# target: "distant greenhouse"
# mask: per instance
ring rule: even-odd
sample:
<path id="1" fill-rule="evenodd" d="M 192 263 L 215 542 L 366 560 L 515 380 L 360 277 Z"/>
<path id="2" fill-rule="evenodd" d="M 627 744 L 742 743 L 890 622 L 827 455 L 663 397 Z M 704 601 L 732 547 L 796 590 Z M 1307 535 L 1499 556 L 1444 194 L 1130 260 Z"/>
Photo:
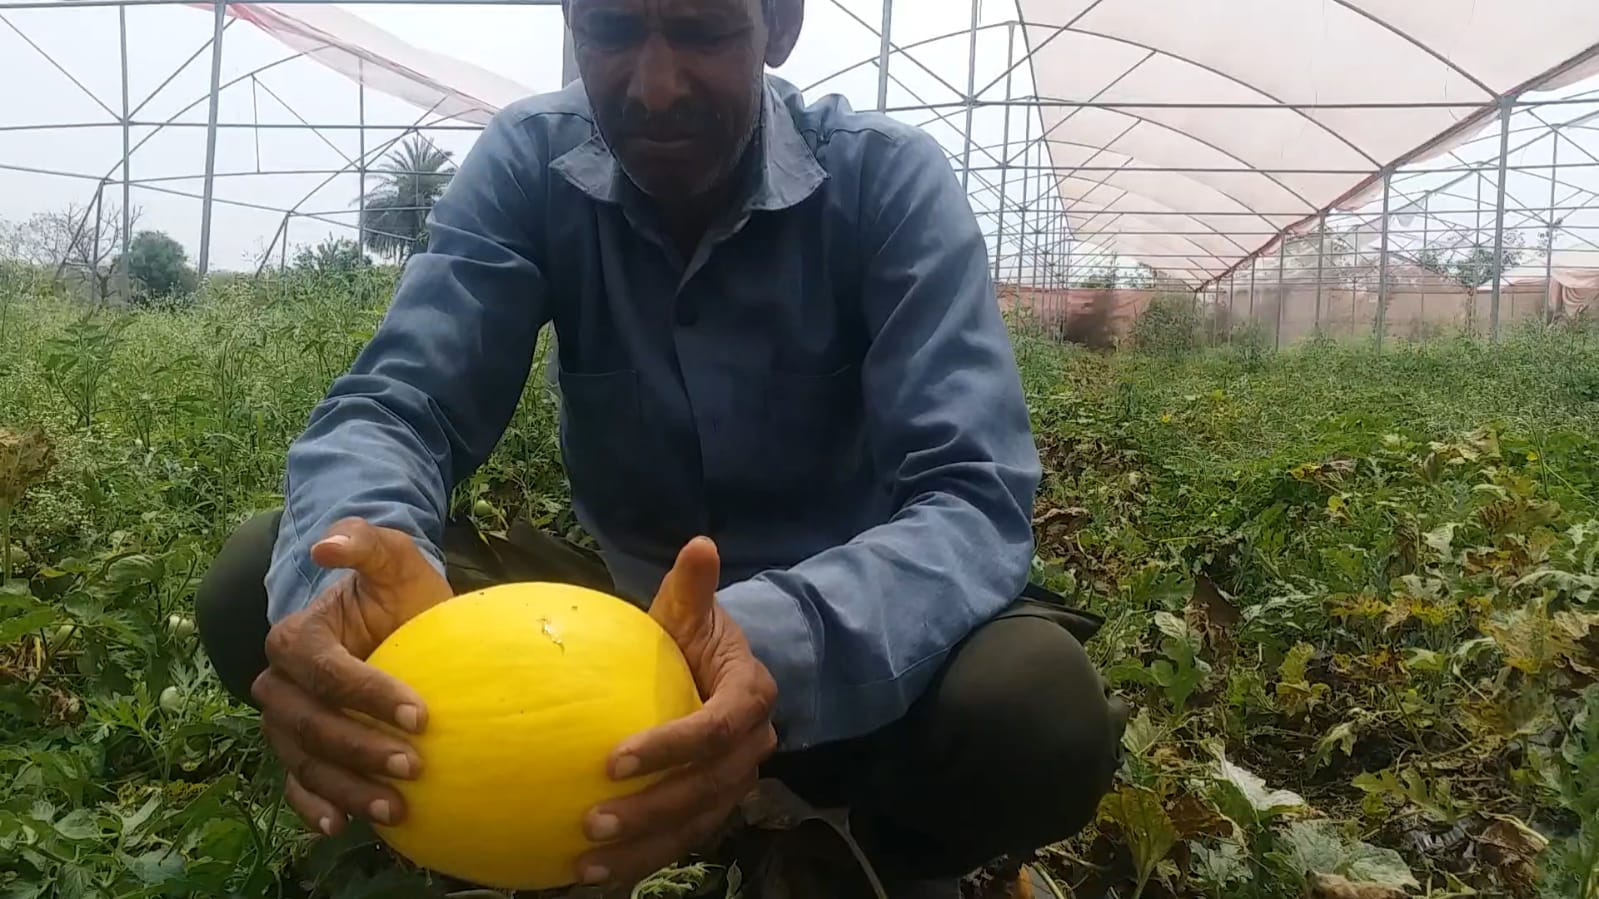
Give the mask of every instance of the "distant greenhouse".
<path id="1" fill-rule="evenodd" d="M 1590 314 L 1599 295 L 1599 5 L 1589 0 L 1418 2 L 1414 0 L 1018 0 L 829 1 L 812 3 L 795 58 L 776 73 L 816 96 L 830 91 L 923 127 L 942 142 L 988 236 L 1000 296 L 1064 334 L 1083 309 L 1128 321 L 1159 294 L 1184 296 L 1218 328 L 1252 320 L 1280 343 L 1317 331 L 1406 334 L 1461 321 L 1492 335 L 1510 320 Z M 419 237 L 425 212 L 492 112 L 524 94 L 557 88 L 572 77 L 557 0 L 211 4 L 142 0 L 0 0 L 0 84 L 25 85 L 0 104 L 0 252 L 101 274 L 142 229 L 176 236 L 201 273 L 260 270 L 361 245 L 373 256 L 398 262 Z M 29 244 L 28 220 L 54 222 L 55 246 Z"/>

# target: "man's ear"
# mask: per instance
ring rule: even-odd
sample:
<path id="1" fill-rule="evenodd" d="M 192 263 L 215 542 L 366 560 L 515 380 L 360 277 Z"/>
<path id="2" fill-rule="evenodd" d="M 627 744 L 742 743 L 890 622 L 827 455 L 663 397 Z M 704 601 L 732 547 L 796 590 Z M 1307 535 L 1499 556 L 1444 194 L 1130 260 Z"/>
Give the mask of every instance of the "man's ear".
<path id="1" fill-rule="evenodd" d="M 766 65 L 776 68 L 785 64 L 796 46 L 803 25 L 805 0 L 777 0 L 773 7 L 773 21 L 768 24 L 768 40 L 766 56 Z"/>

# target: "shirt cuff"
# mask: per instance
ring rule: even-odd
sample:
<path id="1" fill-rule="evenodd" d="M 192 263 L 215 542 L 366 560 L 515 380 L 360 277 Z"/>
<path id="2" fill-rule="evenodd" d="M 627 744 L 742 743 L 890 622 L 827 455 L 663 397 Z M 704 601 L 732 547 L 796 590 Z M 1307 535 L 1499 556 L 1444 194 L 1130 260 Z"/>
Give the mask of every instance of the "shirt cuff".
<path id="1" fill-rule="evenodd" d="M 817 713 L 819 688 L 818 657 L 810 625 L 796 598 L 765 582 L 750 580 L 731 585 L 718 592 L 717 601 L 745 634 L 755 655 L 769 670 L 779 690 L 772 721 L 778 735 L 778 751 L 806 749 L 814 742 L 818 728 Z"/>

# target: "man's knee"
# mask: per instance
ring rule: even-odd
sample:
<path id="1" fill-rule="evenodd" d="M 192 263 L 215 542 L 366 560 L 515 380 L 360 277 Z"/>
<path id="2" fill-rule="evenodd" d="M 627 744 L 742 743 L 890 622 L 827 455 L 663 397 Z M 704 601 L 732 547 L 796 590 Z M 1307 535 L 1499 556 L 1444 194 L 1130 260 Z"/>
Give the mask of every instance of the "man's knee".
<path id="1" fill-rule="evenodd" d="M 1014 845 L 1004 851 L 1023 851 L 1070 837 L 1092 820 L 1102 797 L 1112 786 L 1126 714 L 1108 699 L 1102 680 L 1078 640 L 1057 622 L 1042 617 L 1020 616 L 998 619 L 971 635 L 936 686 L 936 714 L 952 745 L 962 747 L 956 767 L 974 766 L 973 779 L 993 792 L 991 815 Z"/>
<path id="2" fill-rule="evenodd" d="M 244 522 L 226 540 L 198 586 L 195 599 L 195 621 L 201 644 L 223 684 L 234 697 L 246 702 L 250 701 L 250 684 L 266 664 L 264 646 L 267 631 L 265 578 L 282 513 L 275 511 L 256 515 Z"/>

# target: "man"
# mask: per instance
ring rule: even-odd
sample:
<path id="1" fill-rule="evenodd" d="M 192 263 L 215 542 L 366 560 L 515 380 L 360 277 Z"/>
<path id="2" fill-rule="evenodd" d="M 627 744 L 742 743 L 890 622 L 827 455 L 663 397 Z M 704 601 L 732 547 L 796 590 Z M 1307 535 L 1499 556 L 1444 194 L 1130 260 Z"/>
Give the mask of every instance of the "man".
<path id="1" fill-rule="evenodd" d="M 413 256 L 380 330 L 318 408 L 288 455 L 285 511 L 251 521 L 229 540 L 199 593 L 201 635 L 226 684 L 261 708 L 265 733 L 288 770 L 287 800 L 310 827 L 333 834 L 352 816 L 397 823 L 406 809 L 384 779 L 418 777 L 427 765 L 404 740 L 343 714 L 355 709 L 412 734 L 427 727 L 422 698 L 360 661 L 405 619 L 464 590 L 504 580 L 564 580 L 612 590 L 649 607 L 683 649 L 706 700 L 703 712 L 624 741 L 607 763 L 618 780 L 673 768 L 660 785 L 594 809 L 583 824 L 597 845 L 572 874 L 581 883 L 624 886 L 706 844 L 760 777 L 779 781 L 816 806 L 848 808 L 848 832 L 894 896 L 1072 835 L 1090 820 L 1115 768 L 1120 725 L 1080 644 L 1094 624 L 1055 605 L 1027 600 L 1033 495 L 1041 474 L 1014 359 L 988 275 L 985 240 L 940 147 L 921 131 L 829 98 L 811 107 L 763 67 L 783 64 L 800 34 L 804 0 L 568 0 L 580 85 L 520 102 L 494 117 L 431 214 L 427 249 Z M 536 335 L 548 321 L 557 332 L 562 446 L 576 512 L 602 549 L 604 565 L 526 526 L 492 538 L 447 521 L 448 496 L 494 450 L 529 378 Z"/>

